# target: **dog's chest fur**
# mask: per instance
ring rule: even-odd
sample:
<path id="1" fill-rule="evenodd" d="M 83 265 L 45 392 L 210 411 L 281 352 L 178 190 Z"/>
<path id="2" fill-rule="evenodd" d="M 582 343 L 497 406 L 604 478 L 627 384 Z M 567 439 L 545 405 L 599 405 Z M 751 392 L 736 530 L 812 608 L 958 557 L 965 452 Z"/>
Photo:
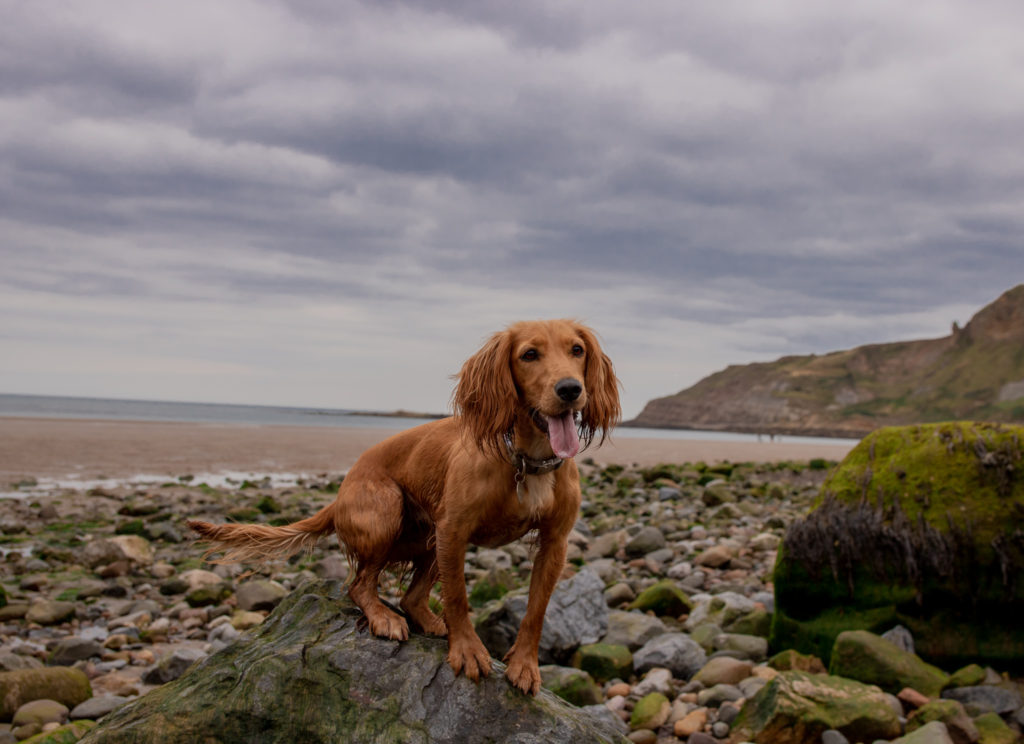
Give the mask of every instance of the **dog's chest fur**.
<path id="1" fill-rule="evenodd" d="M 535 520 L 553 505 L 554 496 L 555 472 L 535 475 L 527 475 L 524 480 L 522 486 L 517 492 L 521 508 L 525 513 L 526 519 Z"/>

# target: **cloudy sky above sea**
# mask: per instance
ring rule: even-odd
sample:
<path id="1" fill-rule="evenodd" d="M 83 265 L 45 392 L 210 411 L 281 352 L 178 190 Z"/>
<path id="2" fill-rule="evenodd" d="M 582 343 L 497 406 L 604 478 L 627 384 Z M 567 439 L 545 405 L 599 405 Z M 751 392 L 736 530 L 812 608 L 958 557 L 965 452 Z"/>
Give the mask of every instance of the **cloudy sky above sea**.
<path id="1" fill-rule="evenodd" d="M 943 336 L 1024 277 L 1024 4 L 1014 0 L 680 2 L 303 0 L 0 1 L 0 392 L 433 411 L 447 408 L 452 375 L 490 333 L 517 319 L 573 316 L 597 329 L 622 378 L 627 418 L 651 398 L 675 392 L 728 365 L 886 341 Z"/>

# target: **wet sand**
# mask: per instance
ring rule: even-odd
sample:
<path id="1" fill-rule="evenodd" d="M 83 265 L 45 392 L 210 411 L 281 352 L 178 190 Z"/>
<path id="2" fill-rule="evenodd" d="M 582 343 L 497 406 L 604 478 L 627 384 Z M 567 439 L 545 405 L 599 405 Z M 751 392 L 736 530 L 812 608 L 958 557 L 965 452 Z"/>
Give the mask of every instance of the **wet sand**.
<path id="1" fill-rule="evenodd" d="M 26 478 L 124 478 L 138 475 L 179 476 L 190 474 L 235 472 L 254 473 L 341 474 L 346 471 L 364 450 L 397 431 L 393 428 L 260 426 L 253 425 L 0 417 L 0 485 Z M 852 448 L 848 443 L 812 444 L 781 442 L 737 442 L 613 437 L 612 441 L 581 454 L 598 462 L 643 465 L 702 461 L 763 462 L 820 458 L 839 460 Z"/>

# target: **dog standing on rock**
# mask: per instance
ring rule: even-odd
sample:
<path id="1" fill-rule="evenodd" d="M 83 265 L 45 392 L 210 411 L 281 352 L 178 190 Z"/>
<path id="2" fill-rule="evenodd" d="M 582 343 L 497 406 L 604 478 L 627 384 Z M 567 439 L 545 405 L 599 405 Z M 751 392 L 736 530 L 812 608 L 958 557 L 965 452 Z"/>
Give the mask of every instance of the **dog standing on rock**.
<path id="1" fill-rule="evenodd" d="M 506 656 L 508 679 L 531 696 L 539 690 L 538 650 L 546 607 L 565 564 L 568 537 L 577 519 L 581 497 L 578 470 L 572 458 L 600 431 L 602 441 L 620 416 L 618 385 L 611 363 L 589 328 L 571 320 L 519 322 L 496 334 L 462 366 L 453 398 L 455 415 L 398 433 L 365 451 L 345 477 L 336 500 L 311 517 L 287 526 L 187 523 L 229 562 L 277 560 L 314 545 L 321 536 L 334 530 L 356 568 L 348 591 L 375 635 L 398 640 L 408 639 L 408 621 L 382 603 L 377 592 L 380 572 L 392 563 L 411 563 L 414 576 L 399 605 L 412 623 L 428 633 L 448 636 L 450 667 L 475 681 L 489 673 L 492 660 L 470 621 L 464 571 L 466 545 L 501 546 L 537 529 L 538 539 L 527 609 L 515 643 Z M 429 591 L 440 578 L 444 619 L 428 607 Z"/>

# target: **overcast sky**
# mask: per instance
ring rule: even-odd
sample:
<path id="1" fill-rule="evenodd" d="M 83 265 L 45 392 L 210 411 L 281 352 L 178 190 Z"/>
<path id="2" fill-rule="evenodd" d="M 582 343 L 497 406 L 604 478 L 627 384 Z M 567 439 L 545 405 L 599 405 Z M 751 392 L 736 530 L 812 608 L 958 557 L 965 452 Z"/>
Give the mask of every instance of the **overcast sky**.
<path id="1" fill-rule="evenodd" d="M 1024 3 L 957 0 L 637 2 L 246 0 L 0 1 L 0 392 L 438 411 L 447 408 L 452 375 L 489 334 L 518 319 L 573 316 L 596 328 L 623 379 L 625 416 L 728 365 L 894 340 L 942 336 L 1024 277 Z"/>

